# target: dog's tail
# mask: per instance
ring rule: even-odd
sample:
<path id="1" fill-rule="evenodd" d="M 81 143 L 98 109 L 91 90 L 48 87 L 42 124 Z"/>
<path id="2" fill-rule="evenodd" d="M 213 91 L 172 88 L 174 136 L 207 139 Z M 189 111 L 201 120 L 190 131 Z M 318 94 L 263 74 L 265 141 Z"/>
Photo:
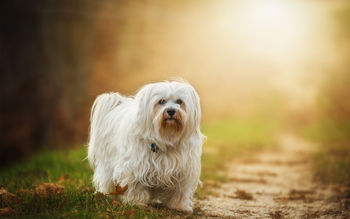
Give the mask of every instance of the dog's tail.
<path id="1" fill-rule="evenodd" d="M 91 112 L 90 119 L 90 134 L 88 154 L 88 159 L 91 166 L 94 167 L 96 166 L 96 159 L 95 161 L 96 152 L 103 150 L 103 148 L 99 148 L 100 146 L 103 147 L 102 145 L 99 145 L 103 140 L 109 130 L 108 127 L 108 123 L 105 119 L 106 115 L 112 110 L 116 107 L 124 102 L 127 98 L 122 96 L 118 93 L 105 93 L 98 96 L 94 102 Z"/>
<path id="2" fill-rule="evenodd" d="M 118 93 L 105 93 L 100 95 L 99 95 L 94 102 L 92 108 L 90 117 L 91 127 L 90 133 L 95 130 L 92 130 L 99 127 L 103 121 L 105 116 L 113 109 L 119 105 L 123 102 L 124 97 L 122 96 Z"/>

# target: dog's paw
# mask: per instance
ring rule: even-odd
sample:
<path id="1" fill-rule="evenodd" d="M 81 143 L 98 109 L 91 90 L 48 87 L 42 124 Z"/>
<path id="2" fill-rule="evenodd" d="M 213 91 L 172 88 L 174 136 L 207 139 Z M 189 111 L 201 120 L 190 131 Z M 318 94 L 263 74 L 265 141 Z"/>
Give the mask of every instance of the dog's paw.
<path id="1" fill-rule="evenodd" d="M 149 203 L 150 199 L 150 195 L 149 193 L 143 186 L 139 185 L 135 187 L 134 186 L 128 187 L 131 188 L 127 190 L 126 194 L 123 195 L 123 200 L 124 200 L 133 204 L 141 206 L 147 206 Z"/>
<path id="2" fill-rule="evenodd" d="M 187 203 L 188 204 L 182 203 L 169 203 L 167 206 L 172 209 L 188 213 L 193 213 L 193 209 L 191 205 Z"/>
<path id="3" fill-rule="evenodd" d="M 175 210 L 177 210 L 182 211 L 190 214 L 193 213 L 193 208 L 191 206 L 187 205 L 188 206 L 184 205 L 186 206 L 181 206 Z"/>
<path id="4" fill-rule="evenodd" d="M 148 204 L 148 202 L 142 201 L 134 201 L 133 204 L 141 207 L 146 207 Z"/>

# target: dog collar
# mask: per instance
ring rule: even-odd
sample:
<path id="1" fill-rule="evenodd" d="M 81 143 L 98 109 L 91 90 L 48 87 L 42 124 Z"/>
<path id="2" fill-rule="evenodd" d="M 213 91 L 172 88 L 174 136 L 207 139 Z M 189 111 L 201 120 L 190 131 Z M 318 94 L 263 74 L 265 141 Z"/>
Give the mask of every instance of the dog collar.
<path id="1" fill-rule="evenodd" d="M 159 148 L 155 143 L 151 143 L 150 147 L 151 151 L 157 153 L 159 149 Z"/>

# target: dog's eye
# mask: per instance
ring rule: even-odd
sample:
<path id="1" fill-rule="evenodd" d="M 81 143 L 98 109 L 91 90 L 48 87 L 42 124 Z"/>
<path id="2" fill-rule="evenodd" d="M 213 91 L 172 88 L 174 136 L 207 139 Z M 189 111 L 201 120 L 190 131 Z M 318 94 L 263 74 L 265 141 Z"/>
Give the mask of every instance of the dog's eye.
<path id="1" fill-rule="evenodd" d="M 181 99 L 177 99 L 176 101 L 176 105 L 177 104 L 181 105 L 183 102 Z"/>
<path id="2" fill-rule="evenodd" d="M 166 103 L 166 100 L 164 99 L 160 99 L 162 100 L 159 100 L 158 104 L 162 105 Z"/>

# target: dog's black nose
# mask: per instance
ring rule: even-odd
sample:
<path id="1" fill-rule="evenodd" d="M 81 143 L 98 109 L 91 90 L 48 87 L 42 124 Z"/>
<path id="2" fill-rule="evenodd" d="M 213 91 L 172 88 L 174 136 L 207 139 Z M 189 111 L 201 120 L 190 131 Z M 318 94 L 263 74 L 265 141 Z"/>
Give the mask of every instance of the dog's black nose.
<path id="1" fill-rule="evenodd" d="M 176 112 L 175 109 L 171 108 L 167 109 L 167 113 L 169 116 L 173 116 Z"/>

